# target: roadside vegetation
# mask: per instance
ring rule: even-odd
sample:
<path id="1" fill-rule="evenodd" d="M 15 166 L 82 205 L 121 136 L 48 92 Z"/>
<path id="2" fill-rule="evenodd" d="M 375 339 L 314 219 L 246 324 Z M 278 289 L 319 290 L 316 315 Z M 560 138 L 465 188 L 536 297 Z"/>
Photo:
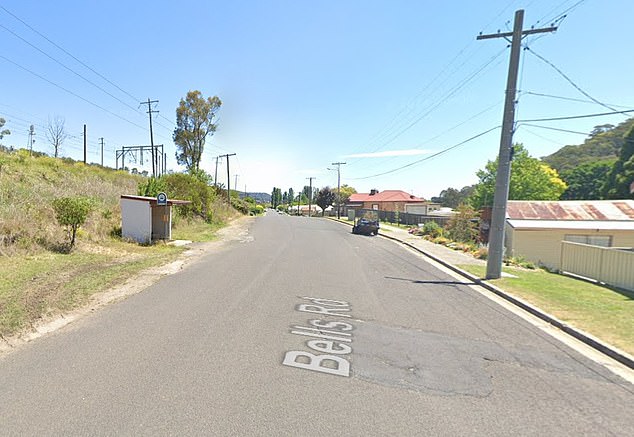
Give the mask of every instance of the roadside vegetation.
<path id="1" fill-rule="evenodd" d="M 9 336 L 28 329 L 41 318 L 65 312 L 86 304 L 94 293 L 106 290 L 149 267 L 162 265 L 175 260 L 184 249 L 161 243 L 145 246 L 122 240 L 121 233 L 120 195 L 125 194 L 155 194 L 157 188 L 171 197 L 193 201 L 190 206 L 175 208 L 173 218 L 173 238 L 197 241 L 212 241 L 217 231 L 231 219 L 258 208 L 233 194 L 229 206 L 224 192 L 212 186 L 206 175 L 170 174 L 154 179 L 94 165 L 88 165 L 65 158 L 53 158 L 37 152 L 0 149 L 0 336 Z"/>

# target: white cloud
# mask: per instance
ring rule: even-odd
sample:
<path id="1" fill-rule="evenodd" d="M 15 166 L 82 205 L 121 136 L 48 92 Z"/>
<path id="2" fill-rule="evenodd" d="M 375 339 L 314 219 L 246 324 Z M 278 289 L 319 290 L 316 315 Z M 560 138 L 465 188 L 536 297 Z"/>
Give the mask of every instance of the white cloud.
<path id="1" fill-rule="evenodd" d="M 347 158 L 382 158 L 386 157 L 409 156 L 413 156 L 427 154 L 431 153 L 431 150 L 413 149 L 406 150 L 399 150 L 365 153 L 353 154 L 344 156 Z"/>

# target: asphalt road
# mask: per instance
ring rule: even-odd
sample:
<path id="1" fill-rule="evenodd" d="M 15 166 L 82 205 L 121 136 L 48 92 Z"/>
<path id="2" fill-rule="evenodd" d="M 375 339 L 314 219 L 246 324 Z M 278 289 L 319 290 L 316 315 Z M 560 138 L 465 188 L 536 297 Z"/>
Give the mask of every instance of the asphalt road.
<path id="1" fill-rule="evenodd" d="M 487 298 L 464 283 L 428 264 L 423 258 L 384 238 L 351 235 L 350 228 L 328 220 L 290 217 L 270 213 L 254 222 L 247 238 L 232 243 L 121 302 L 109 306 L 0 359 L 0 435 L 291 435 L 295 436 L 340 435 L 540 435 L 634 435 L 634 387 Z"/>

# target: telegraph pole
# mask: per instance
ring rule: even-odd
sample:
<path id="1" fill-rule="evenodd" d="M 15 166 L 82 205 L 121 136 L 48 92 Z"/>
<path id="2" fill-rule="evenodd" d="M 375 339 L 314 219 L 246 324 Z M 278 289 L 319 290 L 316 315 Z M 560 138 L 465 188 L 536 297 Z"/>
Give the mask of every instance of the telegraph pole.
<path id="1" fill-rule="evenodd" d="M 33 156 L 32 155 L 33 144 L 35 141 L 33 137 L 37 134 L 35 134 L 35 130 L 34 125 L 30 125 L 29 132 L 28 131 L 29 138 L 28 142 L 29 152 L 29 156 Z"/>
<path id="2" fill-rule="evenodd" d="M 313 179 L 316 179 L 316 177 L 309 177 L 310 185 L 309 198 L 309 204 L 308 215 L 309 219 L 311 217 L 312 199 L 313 190 L 312 189 L 312 183 Z"/>
<path id="3" fill-rule="evenodd" d="M 511 38 L 511 49 L 501 136 L 498 160 L 498 164 L 489 238 L 489 248 L 486 273 L 486 279 L 499 279 L 501 275 L 503 257 L 507 202 L 508 198 L 511 168 L 512 139 L 514 131 L 514 121 L 521 43 L 523 36 L 533 34 L 556 31 L 557 27 L 552 26 L 547 28 L 523 30 L 524 10 L 520 9 L 515 12 L 513 32 L 500 33 L 478 36 L 477 40 L 497 38 Z"/>
<path id="4" fill-rule="evenodd" d="M 230 173 L 229 158 L 230 156 L 234 156 L 237 154 L 235 153 L 231 154 L 220 155 L 218 158 L 222 157 L 226 157 L 227 161 L 227 201 L 229 205 L 231 205 L 230 200 Z"/>
<path id="5" fill-rule="evenodd" d="M 84 156 L 83 161 L 85 165 L 87 162 L 87 126 L 85 123 L 83 126 L 83 140 L 84 152 Z"/>
<path id="6" fill-rule="evenodd" d="M 104 139 L 105 138 L 101 137 L 98 139 L 100 140 L 101 150 L 101 166 L 103 167 L 104 143 Z"/>
<path id="7" fill-rule="evenodd" d="M 215 159 L 215 167 L 214 182 L 214 186 L 218 187 L 217 186 L 217 179 L 218 167 L 218 163 L 220 156 L 217 156 Z"/>
<path id="8" fill-rule="evenodd" d="M 240 175 L 236 174 L 235 173 L 234 178 L 235 178 L 234 183 L 235 190 L 238 191 L 238 176 Z"/>
<path id="9" fill-rule="evenodd" d="M 158 102 L 158 100 L 151 100 L 148 98 L 147 102 L 140 102 L 141 105 L 147 104 L 148 108 L 149 119 L 150 135 L 151 150 L 152 164 L 152 173 L 155 178 L 156 176 L 156 160 L 153 139 L 152 114 L 160 112 L 157 110 L 152 110 L 151 105 Z"/>
<path id="10" fill-rule="evenodd" d="M 341 204 L 340 187 L 340 166 L 347 164 L 344 162 L 337 162 L 331 164 L 337 166 L 338 183 L 337 198 L 337 219 L 340 219 L 340 208 Z"/>

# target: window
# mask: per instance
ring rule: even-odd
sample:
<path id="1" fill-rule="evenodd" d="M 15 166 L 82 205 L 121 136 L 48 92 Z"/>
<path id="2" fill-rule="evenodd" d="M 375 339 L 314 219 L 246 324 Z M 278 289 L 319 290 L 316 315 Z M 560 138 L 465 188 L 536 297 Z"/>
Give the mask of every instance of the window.
<path id="1" fill-rule="evenodd" d="M 372 204 L 372 209 L 375 210 L 379 210 L 379 205 L 377 204 Z"/>
<path id="2" fill-rule="evenodd" d="M 585 244 L 604 247 L 612 247 L 612 236 L 608 235 L 584 235 L 566 234 L 563 241 L 568 241 L 572 242 Z"/>

